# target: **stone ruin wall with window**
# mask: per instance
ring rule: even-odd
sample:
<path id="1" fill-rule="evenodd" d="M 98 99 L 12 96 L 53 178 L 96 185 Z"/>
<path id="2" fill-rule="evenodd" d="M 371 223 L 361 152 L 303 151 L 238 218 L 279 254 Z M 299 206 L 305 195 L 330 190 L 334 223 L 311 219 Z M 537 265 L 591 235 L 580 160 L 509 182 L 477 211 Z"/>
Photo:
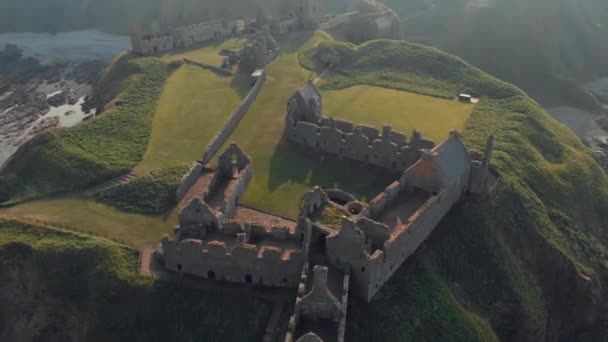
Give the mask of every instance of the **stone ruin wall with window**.
<path id="1" fill-rule="evenodd" d="M 298 286 L 303 266 L 308 258 L 308 241 L 310 234 L 310 222 L 304 220 L 293 227 L 281 226 L 269 226 L 252 222 L 240 222 L 233 219 L 236 215 L 239 203 L 251 179 L 252 174 L 251 159 L 235 144 L 231 144 L 218 159 L 218 166 L 211 179 L 202 189 L 198 190 L 196 184 L 205 176 L 200 169 L 198 175 L 190 175 L 191 188 L 201 193 L 184 195 L 187 203 L 179 213 L 178 218 L 179 224 L 175 229 L 175 237 L 164 236 L 156 252 L 168 270 L 193 275 L 203 278 L 240 283 L 249 283 L 269 286 L 294 288 Z"/>
<path id="2" fill-rule="evenodd" d="M 435 146 L 434 142 L 423 138 L 419 132 L 414 131 L 409 142 L 406 135 L 392 130 L 390 126 L 384 126 L 382 132 L 373 127 L 365 125 L 356 125 L 348 121 L 322 116 L 322 98 L 318 91 L 312 84 L 308 84 L 289 98 L 286 121 L 286 138 L 295 143 L 333 155 L 401 172 L 415 163 L 420 158 L 420 149 L 431 149 Z"/>

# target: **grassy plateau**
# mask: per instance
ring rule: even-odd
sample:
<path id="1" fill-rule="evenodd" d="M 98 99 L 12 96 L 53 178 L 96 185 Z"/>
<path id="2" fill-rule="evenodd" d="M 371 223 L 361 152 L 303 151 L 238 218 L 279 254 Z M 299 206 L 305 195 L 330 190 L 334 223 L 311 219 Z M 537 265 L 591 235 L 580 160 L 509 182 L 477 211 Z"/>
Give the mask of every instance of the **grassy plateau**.
<path id="1" fill-rule="evenodd" d="M 464 130 L 465 123 L 473 110 L 474 105 L 461 103 L 456 100 L 449 100 L 415 94 L 397 90 L 373 86 L 359 85 L 339 90 L 322 90 L 324 110 L 326 115 L 348 120 L 355 123 L 365 124 L 380 128 L 389 122 L 393 129 L 410 135 L 413 130 L 420 130 L 426 138 L 439 142 L 445 139 L 450 129 Z"/>

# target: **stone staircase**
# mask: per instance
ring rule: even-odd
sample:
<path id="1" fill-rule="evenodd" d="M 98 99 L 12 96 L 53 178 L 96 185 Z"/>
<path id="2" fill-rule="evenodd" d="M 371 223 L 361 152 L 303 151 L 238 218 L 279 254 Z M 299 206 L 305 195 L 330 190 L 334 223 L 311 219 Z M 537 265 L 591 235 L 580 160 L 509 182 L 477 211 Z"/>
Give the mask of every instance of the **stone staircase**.
<path id="1" fill-rule="evenodd" d="M 128 173 L 112 179 L 85 190 L 83 194 L 87 197 L 93 197 L 102 192 L 108 190 L 117 186 L 125 184 L 130 182 L 137 178 L 137 177 L 132 171 Z"/>

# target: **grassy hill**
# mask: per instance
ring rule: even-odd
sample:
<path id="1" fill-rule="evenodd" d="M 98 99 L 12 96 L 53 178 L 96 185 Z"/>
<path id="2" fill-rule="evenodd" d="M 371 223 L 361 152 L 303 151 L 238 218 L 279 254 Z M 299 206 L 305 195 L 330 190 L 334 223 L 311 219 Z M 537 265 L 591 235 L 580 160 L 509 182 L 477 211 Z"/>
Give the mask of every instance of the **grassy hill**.
<path id="1" fill-rule="evenodd" d="M 166 283 L 158 283 L 137 274 L 138 251 L 104 239 L 1 219 L 0 224 L 0 309 L 0 338 L 4 341 L 52 341 L 63 340 L 86 341 L 158 341 L 162 340 L 181 341 L 203 340 L 208 341 L 251 341 L 259 338 L 269 314 L 269 304 L 249 297 L 228 297 Z"/>
<path id="2" fill-rule="evenodd" d="M 110 85 L 108 92 L 118 96 L 113 106 L 91 121 L 75 127 L 48 131 L 37 136 L 22 146 L 13 158 L 6 163 L 0 173 L 4 181 L 0 186 L 0 201 L 12 201 L 62 190 L 78 189 L 126 172 L 141 160 L 147 148 L 152 118 L 157 100 L 162 90 L 168 73 L 166 64 L 154 58 L 135 59 L 130 55 L 122 55 L 112 66 L 105 77 Z"/>
<path id="3" fill-rule="evenodd" d="M 602 0 L 567 1 L 563 0 L 540 0 L 532 2 L 525 0 L 387 0 L 386 4 L 400 14 L 405 40 L 431 45 L 461 57 L 487 72 L 522 87 L 547 105 L 575 104 L 590 109 L 595 108 L 577 87 L 577 83 L 608 75 L 608 68 L 604 61 L 608 59 L 608 48 L 604 42 L 608 32 L 608 4 Z"/>
<path id="4" fill-rule="evenodd" d="M 565 127 L 553 119 L 536 103 L 515 87 L 487 75 L 455 57 L 419 45 L 393 41 L 373 41 L 358 47 L 342 43 L 326 41 L 321 49 L 337 52 L 343 61 L 336 66 L 335 75 L 327 80 L 325 87 L 342 88 L 358 84 L 369 84 L 442 96 L 459 89 L 467 89 L 482 97 L 465 124 L 464 136 L 468 146 L 481 148 L 487 136 L 492 133 L 496 139 L 494 163 L 504 178 L 496 194 L 488 201 L 471 199 L 449 215 L 425 245 L 382 291 L 377 301 L 369 305 L 354 302 L 353 316 L 346 338 L 353 341 L 384 340 L 430 340 L 485 341 L 494 339 L 524 341 L 590 338 L 601 333 L 601 323 L 606 312 L 604 288 L 608 263 L 608 180 L 594 160 L 589 150 Z M 300 53 L 301 63 L 319 72 L 322 67 L 315 59 L 317 47 Z"/>

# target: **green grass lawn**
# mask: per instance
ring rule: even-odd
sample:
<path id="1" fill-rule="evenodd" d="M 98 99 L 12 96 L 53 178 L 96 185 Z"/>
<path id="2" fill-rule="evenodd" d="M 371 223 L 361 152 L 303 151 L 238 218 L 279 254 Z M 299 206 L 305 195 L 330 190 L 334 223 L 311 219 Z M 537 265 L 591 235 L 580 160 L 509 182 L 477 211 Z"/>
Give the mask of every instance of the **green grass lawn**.
<path id="1" fill-rule="evenodd" d="M 239 38 L 231 38 L 224 41 L 203 46 L 197 49 L 172 53 L 166 55 L 162 57 L 163 60 L 168 62 L 174 60 L 185 58 L 191 59 L 200 62 L 218 66 L 222 63 L 223 57 L 218 54 L 223 49 L 234 51 L 238 51 L 245 41 L 245 39 Z"/>
<path id="2" fill-rule="evenodd" d="M 189 164 L 193 161 L 202 157 L 207 145 L 241 101 L 241 88 L 243 81 L 238 77 L 233 78 L 221 77 L 210 71 L 189 65 L 184 65 L 169 78 L 164 88 L 154 115 L 150 141 L 143 160 L 135 169 L 136 173 L 141 174 L 155 170 Z"/>
<path id="3" fill-rule="evenodd" d="M 7 217 L 26 217 L 68 226 L 75 227 L 83 231 L 109 237 L 130 243 L 137 247 L 145 245 L 155 246 L 163 235 L 170 232 L 177 222 L 176 212 L 165 216 L 148 216 L 126 213 L 114 208 L 94 201 L 74 198 L 61 198 L 27 202 L 14 207 L 0 209 L 0 216 Z"/>
<path id="4" fill-rule="evenodd" d="M 474 105 L 461 103 L 456 100 L 443 99 L 374 86 L 360 85 L 338 90 L 326 90 L 322 91 L 323 96 L 324 114 L 358 123 L 371 125 L 379 128 L 388 123 L 396 130 L 405 133 L 409 136 L 414 129 L 421 131 L 424 137 L 429 138 L 438 143 L 447 137 L 450 129 L 464 130 L 465 123 L 473 110 Z"/>
<path id="5" fill-rule="evenodd" d="M 368 198 L 376 194 L 390 182 L 391 178 L 381 171 L 377 169 L 349 162 L 330 159 L 321 159 L 319 155 L 298 147 L 283 140 L 286 110 L 286 105 L 289 97 L 306 82 L 311 73 L 299 65 L 296 51 L 305 44 L 309 45 L 326 37 L 321 34 L 313 35 L 300 33 L 283 38 L 289 44 L 283 44 L 283 53 L 267 68 L 268 76 L 266 84 L 247 114 L 228 141 L 236 141 L 253 160 L 254 176 L 244 199 L 244 203 L 291 217 L 297 217 L 301 197 L 314 185 L 329 186 L 337 186 Z"/>

